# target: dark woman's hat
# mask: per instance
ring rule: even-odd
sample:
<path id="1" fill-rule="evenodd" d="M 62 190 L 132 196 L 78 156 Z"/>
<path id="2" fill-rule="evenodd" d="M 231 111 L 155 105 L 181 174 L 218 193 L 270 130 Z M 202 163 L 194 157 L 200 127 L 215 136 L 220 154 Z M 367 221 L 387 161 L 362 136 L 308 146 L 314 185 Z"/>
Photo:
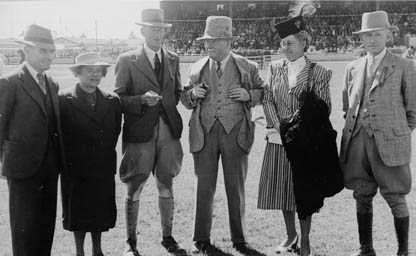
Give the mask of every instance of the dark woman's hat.
<path id="1" fill-rule="evenodd" d="M 23 40 L 16 40 L 16 42 L 45 49 L 48 49 L 55 50 L 55 46 L 53 38 L 50 30 L 40 26 L 33 24 L 26 29 Z"/>
<path id="2" fill-rule="evenodd" d="M 285 21 L 278 23 L 275 26 L 275 30 L 276 28 L 277 32 L 282 39 L 290 35 L 295 34 L 301 31 L 306 29 L 306 26 L 302 16 L 298 16 L 289 19 Z"/>

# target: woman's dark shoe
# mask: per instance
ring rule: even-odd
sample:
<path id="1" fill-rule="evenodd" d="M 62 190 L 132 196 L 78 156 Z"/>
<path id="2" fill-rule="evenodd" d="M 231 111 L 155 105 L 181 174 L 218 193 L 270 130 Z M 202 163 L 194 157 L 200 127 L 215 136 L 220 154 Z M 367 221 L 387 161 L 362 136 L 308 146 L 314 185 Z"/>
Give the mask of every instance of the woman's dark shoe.
<path id="1" fill-rule="evenodd" d="M 285 241 L 280 244 L 275 250 L 275 253 L 279 253 L 277 254 L 288 252 L 293 252 L 298 253 L 299 251 L 298 241 L 299 239 L 297 234 L 296 236 L 291 242 Z"/>
<path id="2" fill-rule="evenodd" d="M 162 241 L 161 242 L 162 246 L 170 253 L 186 253 L 186 251 L 182 248 L 179 245 L 176 241 L 172 236 L 167 236 L 169 237 L 163 237 Z"/>

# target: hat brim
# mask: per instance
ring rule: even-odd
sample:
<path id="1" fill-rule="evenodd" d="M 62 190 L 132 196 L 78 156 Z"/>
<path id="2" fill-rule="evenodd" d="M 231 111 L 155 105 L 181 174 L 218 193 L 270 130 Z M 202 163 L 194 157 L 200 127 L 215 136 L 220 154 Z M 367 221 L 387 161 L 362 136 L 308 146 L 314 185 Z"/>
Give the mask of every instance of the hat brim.
<path id="1" fill-rule="evenodd" d="M 371 32 L 380 30 L 387 29 L 391 30 L 391 32 L 395 32 L 399 31 L 399 28 L 396 26 L 392 26 L 388 27 L 385 27 L 371 28 L 358 31 L 354 32 L 351 33 L 354 34 L 362 34 L 367 32 Z"/>
<path id="2" fill-rule="evenodd" d="M 111 64 L 104 62 L 97 62 L 93 64 L 91 64 L 81 63 L 72 65 L 70 66 L 69 67 L 70 70 L 73 71 L 81 67 L 86 66 L 100 66 L 106 68 L 107 68 L 111 66 Z"/>
<path id="3" fill-rule="evenodd" d="M 135 24 L 142 26 L 155 27 L 168 28 L 172 27 L 172 24 L 164 23 L 160 23 L 144 22 L 136 22 Z"/>
<path id="4" fill-rule="evenodd" d="M 16 40 L 14 41 L 21 44 L 25 44 L 31 46 L 38 47 L 44 49 L 56 50 L 56 48 L 54 44 L 48 44 L 39 42 L 35 42 L 23 40 Z"/>
<path id="5" fill-rule="evenodd" d="M 226 37 L 215 37 L 207 35 L 204 35 L 204 36 L 197 38 L 196 37 L 196 41 L 209 40 L 217 40 L 215 39 L 222 40 L 235 40 L 239 38 L 238 36 Z"/>

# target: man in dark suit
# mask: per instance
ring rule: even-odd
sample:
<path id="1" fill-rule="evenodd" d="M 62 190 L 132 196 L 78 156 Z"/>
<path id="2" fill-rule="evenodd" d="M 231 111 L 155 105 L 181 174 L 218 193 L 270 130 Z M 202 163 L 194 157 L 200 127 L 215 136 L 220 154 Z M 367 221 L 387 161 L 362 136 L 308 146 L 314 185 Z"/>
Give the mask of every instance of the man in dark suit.
<path id="1" fill-rule="evenodd" d="M 142 12 L 142 22 L 136 24 L 142 25 L 141 32 L 145 39 L 145 44 L 136 50 L 122 54 L 119 58 L 116 67 L 116 93 L 120 95 L 124 116 L 123 139 L 123 157 L 120 168 L 120 178 L 127 186 L 127 196 L 125 204 L 127 233 L 128 234 L 126 255 L 138 255 L 136 230 L 140 196 L 146 181 L 152 172 L 155 178 L 159 195 L 158 204 L 161 218 L 162 234 L 162 244 L 168 252 L 175 253 L 182 250 L 172 236 L 172 226 L 174 202 L 173 197 L 172 180 L 180 171 L 183 155 L 180 139 L 182 131 L 182 120 L 176 107 L 180 99 L 182 91 L 179 69 L 179 59 L 177 55 L 164 49 L 162 45 L 165 28 L 172 26 L 164 23 L 163 10 L 159 9 L 147 9 Z"/>
<path id="2" fill-rule="evenodd" d="M 13 252 L 13 256 L 31 256 L 36 255 L 43 256 L 50 255 L 55 227 L 58 171 L 63 165 L 62 138 L 60 128 L 60 121 L 57 92 L 58 86 L 45 71 L 49 69 L 54 57 L 55 47 L 50 30 L 36 25 L 30 25 L 25 34 L 24 40 L 19 42 L 24 44 L 26 60 L 21 66 L 0 79 L 0 153 L 2 165 L 2 174 L 7 178 L 9 191 L 9 207 Z"/>

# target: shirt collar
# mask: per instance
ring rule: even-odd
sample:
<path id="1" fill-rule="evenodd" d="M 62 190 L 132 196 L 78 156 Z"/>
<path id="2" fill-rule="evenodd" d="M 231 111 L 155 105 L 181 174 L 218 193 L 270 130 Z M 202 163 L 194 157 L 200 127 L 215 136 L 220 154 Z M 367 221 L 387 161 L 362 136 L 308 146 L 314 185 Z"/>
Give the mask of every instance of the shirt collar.
<path id="1" fill-rule="evenodd" d="M 39 72 L 34 69 L 26 60 L 24 63 L 24 64 L 27 68 L 29 72 L 36 82 L 39 84 L 39 80 L 37 76 Z M 44 74 L 43 72 L 40 74 Z"/>
<path id="2" fill-rule="evenodd" d="M 306 61 L 305 56 L 303 56 L 299 58 L 292 62 L 289 61 L 288 64 L 288 68 L 295 70 L 299 72 L 306 66 Z"/>
<path id="3" fill-rule="evenodd" d="M 372 63 L 373 60 L 376 65 L 377 68 L 381 61 L 383 59 L 387 52 L 387 50 L 385 47 L 380 53 L 373 57 L 374 56 L 371 56 L 367 51 L 367 59 L 368 63 Z"/>
<path id="4" fill-rule="evenodd" d="M 153 65 L 154 61 L 154 57 L 157 52 L 158 57 L 159 57 L 159 60 L 161 60 L 161 48 L 156 52 L 157 51 L 155 51 L 148 47 L 146 43 L 144 45 L 144 50 L 149 60 Z"/>
<path id="5" fill-rule="evenodd" d="M 221 62 L 221 67 L 223 70 L 225 66 L 230 58 L 231 54 L 228 54 Z M 213 60 L 215 59 L 210 58 L 211 63 L 215 66 L 215 69 L 219 68 L 217 66 L 217 61 Z"/>

